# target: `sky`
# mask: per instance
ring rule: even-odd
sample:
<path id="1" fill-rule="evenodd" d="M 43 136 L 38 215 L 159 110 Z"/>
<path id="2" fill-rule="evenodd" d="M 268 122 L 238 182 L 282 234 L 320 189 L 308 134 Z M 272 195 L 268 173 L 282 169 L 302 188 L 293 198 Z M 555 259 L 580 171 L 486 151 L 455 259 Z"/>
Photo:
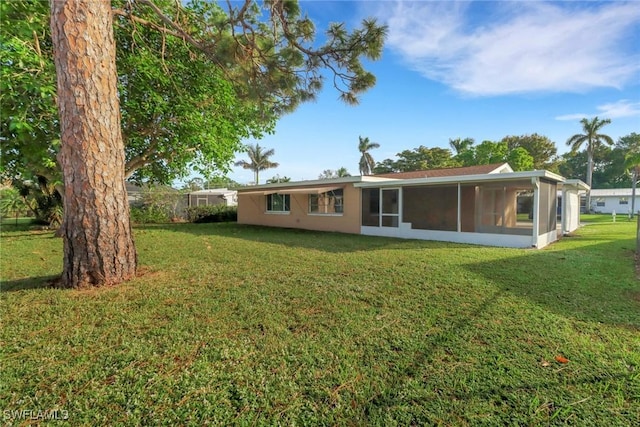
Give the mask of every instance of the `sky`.
<path id="1" fill-rule="evenodd" d="M 524 1 L 304 1 L 300 4 L 321 32 L 332 22 L 344 22 L 352 29 L 365 18 L 374 17 L 389 28 L 382 59 L 364 66 L 377 77 L 376 86 L 362 95 L 358 107 L 344 105 L 328 80 L 315 102 L 305 104 L 279 120 L 274 133 L 258 141 L 261 146 L 276 150 L 272 160 L 279 163 L 279 167 L 261 172 L 260 183 L 276 175 L 290 177 L 293 181 L 316 179 L 326 169 L 345 167 L 353 175 L 359 175 L 358 137 L 362 136 L 380 144 L 380 148 L 371 151 L 374 160 L 395 159 L 396 153 L 421 146 L 449 148 L 449 139 L 470 137 L 479 143 L 485 140 L 498 141 L 508 135 L 541 134 L 555 142 L 559 154 L 567 152 L 566 139 L 581 131 L 580 119 L 598 116 L 613 121 L 602 129 L 615 140 L 633 132 L 640 133 L 640 2 Z M 234 166 L 228 177 L 242 184 L 248 184 L 254 180 L 252 171 Z M 247 158 L 239 153 L 237 160 Z"/>

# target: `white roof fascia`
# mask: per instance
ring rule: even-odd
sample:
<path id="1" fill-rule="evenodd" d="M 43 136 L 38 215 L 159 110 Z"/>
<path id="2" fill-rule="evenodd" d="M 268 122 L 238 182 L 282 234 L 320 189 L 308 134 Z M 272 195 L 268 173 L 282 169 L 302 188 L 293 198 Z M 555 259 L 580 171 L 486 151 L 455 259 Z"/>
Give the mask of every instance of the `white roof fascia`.
<path id="1" fill-rule="evenodd" d="M 576 187 L 578 191 L 587 191 L 591 188 L 585 183 L 579 179 L 567 179 L 563 184 L 563 186 L 574 187 Z"/>
<path id="2" fill-rule="evenodd" d="M 236 190 L 220 189 L 207 189 L 203 190 L 199 190 L 190 192 L 189 194 L 196 195 L 218 195 L 231 194 L 236 193 Z"/>
<path id="3" fill-rule="evenodd" d="M 343 189 L 345 186 L 325 186 L 321 187 L 306 187 L 296 188 L 282 189 L 277 192 L 280 194 L 321 194 L 339 189 Z"/>
<path id="4" fill-rule="evenodd" d="M 591 192 L 592 197 L 632 197 L 632 188 L 618 188 L 616 189 L 592 189 Z M 636 190 L 636 195 L 640 197 L 640 188 Z"/>
<path id="5" fill-rule="evenodd" d="M 328 179 L 312 180 L 289 182 L 274 183 L 249 186 L 237 190 L 241 194 L 250 191 L 275 189 L 297 187 L 313 187 L 325 185 L 330 186 L 353 183 L 364 182 L 395 181 L 391 179 L 378 177 L 366 176 L 351 176 L 349 177 L 345 177 Z"/>
<path id="6" fill-rule="evenodd" d="M 468 175 L 463 175 L 442 177 L 422 178 L 407 179 L 403 180 L 397 179 L 382 183 L 367 182 L 353 184 L 354 186 L 363 188 L 385 186 L 385 187 L 394 186 L 400 186 L 432 184 L 448 184 L 468 182 L 503 181 L 509 181 L 536 178 L 544 178 L 561 183 L 565 181 L 563 177 L 545 170 L 535 170 L 537 171 L 514 172 Z"/>

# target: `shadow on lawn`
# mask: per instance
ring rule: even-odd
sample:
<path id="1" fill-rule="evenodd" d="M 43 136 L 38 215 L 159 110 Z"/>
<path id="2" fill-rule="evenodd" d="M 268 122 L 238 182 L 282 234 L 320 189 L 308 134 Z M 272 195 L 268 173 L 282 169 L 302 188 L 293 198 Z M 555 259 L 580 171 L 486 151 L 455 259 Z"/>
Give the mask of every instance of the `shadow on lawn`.
<path id="1" fill-rule="evenodd" d="M 48 276 L 33 277 L 21 279 L 5 281 L 0 282 L 0 293 L 8 292 L 12 292 L 24 290 L 43 289 L 54 288 L 56 280 L 60 279 L 60 275 L 52 275 Z"/>
<path id="2" fill-rule="evenodd" d="M 270 227 L 232 223 L 198 224 L 170 224 L 138 225 L 134 229 L 146 231 L 160 230 L 204 236 L 218 236 L 279 245 L 290 247 L 299 247 L 333 253 L 355 252 L 365 250 L 388 249 L 430 249 L 453 248 L 459 250 L 474 246 L 444 242 L 393 238 L 310 230 L 292 228 Z"/>
<path id="3" fill-rule="evenodd" d="M 484 278 L 506 292 L 524 298 L 553 312 L 579 319 L 612 324 L 623 324 L 640 329 L 640 282 L 634 278 L 634 238 L 620 239 L 605 235 L 596 234 L 576 237 L 566 237 L 567 241 L 558 243 L 567 249 L 557 250 L 552 246 L 546 250 L 513 250 L 514 257 L 501 257 L 484 262 L 461 264 L 460 267 Z M 159 230 L 205 236 L 219 236 L 334 253 L 402 249 L 446 249 L 458 252 L 468 250 L 478 251 L 478 246 L 432 241 L 397 239 L 337 233 L 245 225 L 233 223 L 212 224 L 175 224 L 136 226 L 137 230 Z M 629 269 L 622 265 L 620 259 L 628 260 Z"/>
<path id="4" fill-rule="evenodd" d="M 600 236 L 588 237 L 569 237 L 582 240 L 583 244 L 563 250 L 552 250 L 530 251 L 524 256 L 497 259 L 492 261 L 468 264 L 464 266 L 468 271 L 480 275 L 506 292 L 526 299 L 548 310 L 563 316 L 571 316 L 581 320 L 612 324 L 621 324 L 640 329 L 640 282 L 634 276 L 634 239 L 615 240 L 607 239 Z M 628 259 L 628 269 L 619 260 Z"/>

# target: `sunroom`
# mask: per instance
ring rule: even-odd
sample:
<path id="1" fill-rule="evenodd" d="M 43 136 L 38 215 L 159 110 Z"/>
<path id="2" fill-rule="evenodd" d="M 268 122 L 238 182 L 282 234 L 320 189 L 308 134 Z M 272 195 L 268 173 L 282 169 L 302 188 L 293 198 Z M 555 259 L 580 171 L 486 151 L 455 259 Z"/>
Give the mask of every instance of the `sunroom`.
<path id="1" fill-rule="evenodd" d="M 492 174 L 399 180 L 372 183 L 362 182 L 353 185 L 361 189 L 361 234 L 392 237 L 423 239 L 508 247 L 543 247 L 557 239 L 557 186 L 565 179 L 547 171 L 532 171 Z"/>

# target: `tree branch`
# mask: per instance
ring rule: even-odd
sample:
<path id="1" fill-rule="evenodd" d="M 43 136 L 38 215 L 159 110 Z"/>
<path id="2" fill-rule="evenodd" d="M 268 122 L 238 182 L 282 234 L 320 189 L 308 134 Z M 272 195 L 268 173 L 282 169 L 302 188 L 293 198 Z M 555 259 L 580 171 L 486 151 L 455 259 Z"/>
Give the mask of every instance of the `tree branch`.
<path id="1" fill-rule="evenodd" d="M 152 22 L 136 16 L 127 11 L 120 9 L 112 9 L 113 14 L 119 16 L 125 17 L 135 22 L 151 28 L 165 34 L 168 34 L 181 39 L 183 38 L 182 33 L 165 28 L 167 27 L 160 26 Z"/>

